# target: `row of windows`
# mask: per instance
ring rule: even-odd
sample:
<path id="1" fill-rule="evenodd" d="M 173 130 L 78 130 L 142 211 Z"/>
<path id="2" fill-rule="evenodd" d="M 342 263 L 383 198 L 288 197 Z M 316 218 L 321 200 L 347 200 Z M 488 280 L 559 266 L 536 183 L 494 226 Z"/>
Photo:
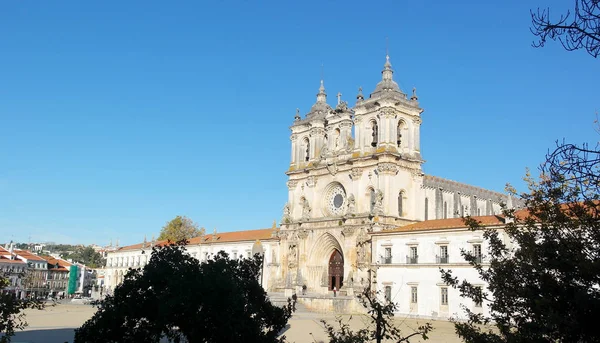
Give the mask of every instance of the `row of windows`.
<path id="1" fill-rule="evenodd" d="M 469 213 L 469 206 L 463 205 L 465 206 L 460 206 L 459 210 L 457 211 L 456 215 L 460 217 L 464 217 L 466 215 L 475 215 L 475 213 Z M 424 220 L 429 220 L 429 199 L 425 197 L 424 212 Z M 443 203 L 443 214 L 442 212 L 443 219 L 447 219 L 449 215 L 448 210 L 447 202 L 445 200 Z M 481 216 L 482 214 L 481 209 L 477 207 L 476 211 L 476 215 Z M 400 208 L 402 208 L 399 202 L 399 211 L 401 214 Z M 496 213 L 492 209 L 492 215 Z M 400 196 L 399 201 L 400 203 Z"/>
<path id="2" fill-rule="evenodd" d="M 447 245 L 439 245 L 439 255 L 436 255 L 436 264 L 445 264 L 450 263 Z M 409 255 L 406 256 L 406 264 L 418 264 L 419 262 L 418 246 L 409 246 Z M 389 264 L 394 263 L 392 256 L 392 247 L 384 247 L 384 254 L 381 258 L 380 263 L 383 264 Z M 482 263 L 482 253 L 481 244 L 472 244 L 472 253 L 476 259 L 478 263 Z"/>
<path id="3" fill-rule="evenodd" d="M 371 139 L 370 145 L 373 147 L 377 147 L 378 143 L 378 136 L 379 130 L 377 122 L 373 119 L 370 123 Z M 310 150 L 310 141 L 307 137 L 302 140 L 303 153 L 302 160 L 307 162 L 311 159 Z M 402 146 L 402 130 L 404 127 L 404 121 L 399 121 L 397 128 L 397 132 L 396 143 L 399 148 Z M 335 138 L 339 140 L 340 133 L 340 129 L 335 129 L 334 133 L 336 136 Z M 327 142 L 328 138 L 327 133 L 324 138 L 324 141 Z"/>
<path id="4" fill-rule="evenodd" d="M 141 260 L 140 256 L 134 257 L 117 257 L 113 262 L 113 258 L 109 258 L 107 265 L 109 267 L 137 267 L 146 265 L 148 262 L 148 256 L 146 255 Z M 232 258 L 236 259 L 244 257 L 244 256 L 241 252 L 238 256 L 238 251 L 233 251 Z M 204 252 L 202 261 L 207 261 L 212 254 L 208 252 Z M 247 258 L 252 258 L 251 250 L 246 250 L 245 254 Z M 195 258 L 197 258 L 197 252 L 192 252 L 191 255 Z"/>
<path id="5" fill-rule="evenodd" d="M 449 302 L 448 297 L 449 291 L 448 287 L 444 286 L 445 287 L 440 287 L 440 306 L 448 306 Z M 411 304 L 418 304 L 418 286 L 410 286 L 410 298 L 409 300 Z M 392 286 L 387 285 L 389 286 L 385 286 L 384 291 L 385 300 L 389 302 L 394 301 L 392 294 Z M 482 301 L 473 303 L 475 307 L 482 307 Z M 480 288 L 482 287 L 477 287 Z"/>
<path id="6" fill-rule="evenodd" d="M 10 273 L 21 273 L 26 271 L 25 267 L 6 266 L 5 266 L 1 269 L 3 272 Z"/>

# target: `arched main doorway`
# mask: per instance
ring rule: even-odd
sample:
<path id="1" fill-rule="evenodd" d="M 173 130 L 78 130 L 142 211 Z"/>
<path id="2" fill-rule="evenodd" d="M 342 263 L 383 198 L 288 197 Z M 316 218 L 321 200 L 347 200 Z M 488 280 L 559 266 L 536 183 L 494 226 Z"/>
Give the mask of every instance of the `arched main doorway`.
<path id="1" fill-rule="evenodd" d="M 329 290 L 333 290 L 334 286 L 338 292 L 343 285 L 344 263 L 342 254 L 336 249 L 331 255 L 329 261 L 329 267 L 328 276 Z"/>

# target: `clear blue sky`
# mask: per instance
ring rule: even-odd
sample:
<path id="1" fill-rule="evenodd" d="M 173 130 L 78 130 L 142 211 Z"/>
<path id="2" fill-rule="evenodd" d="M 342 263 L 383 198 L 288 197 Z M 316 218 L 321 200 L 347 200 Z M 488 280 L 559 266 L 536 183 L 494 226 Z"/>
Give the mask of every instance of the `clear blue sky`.
<path id="1" fill-rule="evenodd" d="M 397 81 L 406 92 L 415 86 L 424 109 L 421 141 L 426 173 L 501 191 L 507 181 L 521 187 L 525 166 L 536 168 L 556 139 L 595 143 L 599 139 L 593 128 L 594 112 L 600 108 L 598 80 L 600 62 L 582 52 L 566 52 L 555 42 L 542 49 L 531 48 L 529 9 L 548 4 L 557 13 L 570 7 L 574 1 L 395 1 L 376 2 L 308 1 L 233 2 L 229 1 L 0 1 L 0 242 L 11 240 L 108 244 L 110 237 L 128 245 L 158 233 L 164 223 L 178 214 L 187 215 L 209 230 L 229 231 L 270 227 L 274 219 L 279 219 L 288 194 L 285 184 L 290 152 L 289 129 L 297 106 L 305 114 L 315 100 L 322 63 L 325 67 L 325 85 L 332 105 L 339 90 L 352 105 L 359 85 L 369 94 L 381 76 L 385 53 L 385 37 L 389 37 L 389 49 Z"/>

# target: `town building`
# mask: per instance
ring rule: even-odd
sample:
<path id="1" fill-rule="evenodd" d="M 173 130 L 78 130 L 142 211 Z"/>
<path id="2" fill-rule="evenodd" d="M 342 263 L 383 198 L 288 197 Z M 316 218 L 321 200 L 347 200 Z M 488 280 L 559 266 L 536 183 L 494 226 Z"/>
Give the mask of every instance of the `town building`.
<path id="1" fill-rule="evenodd" d="M 1 247 L 0 248 L 0 273 L 2 273 L 8 278 L 9 282 L 7 286 L 3 290 L 3 292 L 14 294 L 14 296 L 20 299 L 24 296 L 24 288 L 22 284 L 22 277 L 28 269 L 27 264 L 23 261 L 15 257 L 7 250 Z"/>
<path id="2" fill-rule="evenodd" d="M 47 280 L 48 292 L 48 296 L 53 297 L 64 297 L 66 294 L 69 280 L 69 276 L 71 263 L 61 259 L 50 256 L 40 256 L 47 261 L 48 267 L 48 275 Z"/>
<path id="3" fill-rule="evenodd" d="M 336 291 L 340 296 L 352 297 L 369 285 L 391 301 L 401 304 L 398 312 L 421 317 L 447 318 L 459 312 L 459 306 L 464 300 L 458 299 L 458 293 L 441 283 L 439 266 L 460 270 L 457 275 L 474 280 L 478 274 L 458 255 L 461 248 L 471 249 L 482 254 L 486 247 L 482 237 L 466 229 L 460 217 L 470 215 L 502 228 L 501 203 L 513 204 L 513 199 L 503 194 L 424 173 L 420 139 L 423 111 L 414 87 L 411 94 L 405 93 L 394 80 L 391 60 L 386 56 L 381 79 L 367 98 L 359 88 L 354 107 L 350 107 L 338 92 L 335 107 L 329 105 L 323 79 L 320 84 L 314 105 L 303 117 L 297 109 L 291 128 L 291 157 L 287 175 L 288 200 L 284 206 L 280 225 L 266 230 L 243 231 L 206 235 L 190 242 L 189 251 L 200 260 L 208 258 L 218 250 L 224 250 L 234 257 L 245 256 L 255 242 L 260 242 L 266 249 L 266 267 L 262 285 L 269 291 L 299 292 L 303 287 L 318 300 Z M 144 243 L 108 252 L 107 285 L 112 289 L 121 282 L 128 268 L 143 267 L 148 261 L 149 247 L 163 242 Z M 322 308 L 334 305 L 318 304 L 311 300 L 311 306 Z"/>

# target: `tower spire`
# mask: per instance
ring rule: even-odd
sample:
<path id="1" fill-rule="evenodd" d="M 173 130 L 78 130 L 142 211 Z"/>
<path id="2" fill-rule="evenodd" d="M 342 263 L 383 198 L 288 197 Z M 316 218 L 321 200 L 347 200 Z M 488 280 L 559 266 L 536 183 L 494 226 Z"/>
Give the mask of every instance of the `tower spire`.
<path id="1" fill-rule="evenodd" d="M 325 91 L 324 82 L 322 78 L 320 81 L 319 93 L 318 91 L 317 98 L 317 103 L 325 103 L 326 101 L 327 95 Z"/>

